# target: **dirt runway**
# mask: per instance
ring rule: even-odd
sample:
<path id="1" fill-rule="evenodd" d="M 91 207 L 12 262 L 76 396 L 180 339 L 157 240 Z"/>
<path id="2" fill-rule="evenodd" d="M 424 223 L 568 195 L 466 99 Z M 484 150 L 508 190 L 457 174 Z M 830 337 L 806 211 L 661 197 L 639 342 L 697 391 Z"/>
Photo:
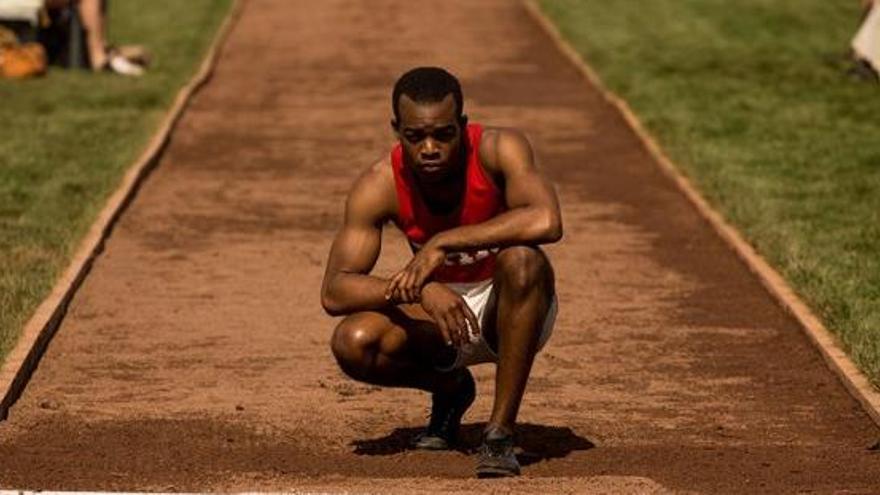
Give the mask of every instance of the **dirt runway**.
<path id="1" fill-rule="evenodd" d="M 22 489 L 207 491 L 316 489 L 380 492 L 444 491 L 781 493 L 812 492 L 880 493 L 880 452 L 870 450 L 880 432 L 834 377 L 798 329 L 657 168 L 623 120 L 556 50 L 518 2 L 497 0 L 434 2 L 249 0 L 223 51 L 215 76 L 189 107 L 162 161 L 117 226 L 23 396 L 0 428 L 0 487 Z M 520 416 L 523 478 L 497 482 L 472 480 L 473 458 L 468 452 L 426 453 L 406 450 L 407 441 L 426 420 L 429 397 L 414 391 L 381 389 L 351 382 L 338 371 L 327 344 L 335 321 L 321 313 L 318 291 L 327 249 L 340 220 L 343 198 L 356 173 L 391 147 L 389 90 L 398 74 L 413 65 L 442 64 L 461 76 L 471 121 L 520 127 L 530 135 L 543 167 L 559 187 L 567 237 L 549 250 L 557 272 L 561 307 L 555 334 L 537 361 Z M 476 367 L 480 395 L 465 419 L 465 444 L 473 448 L 490 409 L 493 368 Z M 387 273 L 408 259 L 401 236 L 387 233 L 379 269 Z"/>

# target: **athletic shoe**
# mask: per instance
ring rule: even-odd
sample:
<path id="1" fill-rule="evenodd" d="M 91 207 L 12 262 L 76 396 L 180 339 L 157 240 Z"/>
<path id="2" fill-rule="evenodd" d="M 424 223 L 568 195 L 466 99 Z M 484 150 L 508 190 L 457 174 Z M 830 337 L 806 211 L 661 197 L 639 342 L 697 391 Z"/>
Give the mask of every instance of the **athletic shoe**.
<path id="1" fill-rule="evenodd" d="M 470 372 L 466 369 L 457 370 L 458 375 L 457 379 L 458 383 L 455 392 L 450 394 L 436 393 L 432 394 L 432 409 L 429 423 L 425 431 L 417 437 L 413 443 L 413 448 L 427 450 L 448 450 L 455 444 L 462 417 L 466 411 L 475 400 L 476 392 L 474 380 Z"/>
<path id="2" fill-rule="evenodd" d="M 505 433 L 498 429 L 494 429 L 484 433 L 483 442 L 479 449 L 476 472 L 478 478 L 488 478 L 516 476 L 520 474 L 520 466 L 514 453 L 514 438 L 512 433 Z"/>

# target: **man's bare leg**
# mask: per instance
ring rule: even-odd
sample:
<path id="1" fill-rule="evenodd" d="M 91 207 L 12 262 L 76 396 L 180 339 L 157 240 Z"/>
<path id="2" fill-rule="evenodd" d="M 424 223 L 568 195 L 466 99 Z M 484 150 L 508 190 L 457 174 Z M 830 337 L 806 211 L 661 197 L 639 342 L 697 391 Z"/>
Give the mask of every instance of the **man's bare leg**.
<path id="1" fill-rule="evenodd" d="M 554 277 L 551 265 L 543 252 L 536 248 L 518 246 L 505 249 L 498 255 L 496 265 L 495 286 L 497 301 L 494 324 L 487 325 L 485 337 L 497 352 L 499 358 L 496 373 L 494 407 L 485 431 L 483 450 L 478 468 L 478 476 L 501 476 L 519 474 L 519 467 L 513 454 L 513 433 L 516 419 L 537 349 L 547 314 L 550 309 L 554 292 Z"/>
<path id="2" fill-rule="evenodd" d="M 106 25 L 103 4 L 103 0 L 78 0 L 78 8 L 86 33 L 86 41 L 91 65 L 93 70 L 97 70 L 103 67 L 107 62 L 108 58 L 106 32 Z"/>
<path id="3" fill-rule="evenodd" d="M 342 370 L 356 380 L 382 386 L 414 388 L 430 392 L 442 391 L 449 386 L 449 374 L 437 371 L 431 364 L 437 355 L 448 350 L 438 332 L 424 312 L 413 306 L 390 309 L 384 312 L 365 311 L 349 315 L 336 327 L 331 344 L 332 350 Z"/>
<path id="4" fill-rule="evenodd" d="M 450 364 L 455 355 L 454 351 L 445 345 L 439 331 L 420 307 L 403 306 L 382 312 L 367 311 L 350 315 L 336 328 L 331 345 L 334 354 L 343 371 L 356 380 L 378 385 L 414 388 L 432 393 L 431 421 L 425 431 L 414 440 L 413 448 L 432 450 L 445 450 L 454 445 L 462 416 L 475 399 L 475 386 L 472 375 L 466 368 L 443 373 L 436 370 L 437 358 L 446 355 Z"/>

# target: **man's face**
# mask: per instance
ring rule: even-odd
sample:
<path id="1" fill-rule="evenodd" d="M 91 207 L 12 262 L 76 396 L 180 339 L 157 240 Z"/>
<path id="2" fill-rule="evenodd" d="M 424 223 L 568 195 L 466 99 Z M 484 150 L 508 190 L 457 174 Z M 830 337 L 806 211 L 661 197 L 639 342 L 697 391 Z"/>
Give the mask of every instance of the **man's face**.
<path id="1" fill-rule="evenodd" d="M 409 165 L 413 167 L 414 171 L 420 179 L 426 182 L 440 182 L 447 178 L 461 166 L 460 160 L 461 128 L 457 116 L 454 98 L 450 93 L 441 102 L 425 103 L 417 103 L 405 95 L 401 96 L 398 103 L 399 120 L 397 132 Z"/>

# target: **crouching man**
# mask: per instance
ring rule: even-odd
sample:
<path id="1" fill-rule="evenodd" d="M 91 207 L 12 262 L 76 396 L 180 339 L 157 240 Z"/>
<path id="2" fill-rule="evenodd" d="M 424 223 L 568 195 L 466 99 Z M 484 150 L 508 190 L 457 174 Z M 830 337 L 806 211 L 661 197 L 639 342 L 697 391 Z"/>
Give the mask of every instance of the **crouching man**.
<path id="1" fill-rule="evenodd" d="M 413 441 L 415 449 L 446 450 L 454 444 L 462 417 L 475 398 L 475 384 L 468 365 L 496 362 L 494 406 L 479 447 L 477 475 L 483 477 L 519 475 L 520 467 L 514 454 L 515 421 L 535 356 L 550 336 L 557 309 L 552 266 L 538 245 L 559 241 L 563 232 L 556 192 L 535 166 L 530 144 L 520 131 L 469 124 L 463 112 L 463 94 L 456 78 L 441 68 L 423 67 L 410 70 L 397 81 L 392 94 L 393 128 L 399 140 L 388 156 L 367 168 L 354 184 L 347 199 L 344 222 L 332 245 L 322 288 L 322 304 L 330 315 L 346 315 L 333 333 L 331 348 L 343 372 L 357 380 L 382 386 L 418 388 L 432 394 L 431 418 L 425 431 Z M 381 228 L 390 220 L 406 235 L 414 255 L 403 268 L 389 279 L 370 275 L 380 252 Z"/>

